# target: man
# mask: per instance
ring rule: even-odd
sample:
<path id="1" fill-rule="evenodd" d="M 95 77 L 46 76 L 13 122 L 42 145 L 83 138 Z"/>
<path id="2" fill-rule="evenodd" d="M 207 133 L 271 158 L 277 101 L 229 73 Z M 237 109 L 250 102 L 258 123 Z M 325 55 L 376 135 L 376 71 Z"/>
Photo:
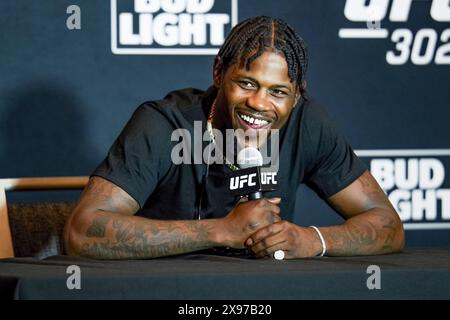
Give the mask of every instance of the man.
<path id="1" fill-rule="evenodd" d="M 284 21 L 267 17 L 257 17 L 246 20 L 235 26 L 216 57 L 213 72 L 214 85 L 207 92 L 191 89 L 171 92 L 164 100 L 145 103 L 138 108 L 102 163 L 93 174 L 76 208 L 66 224 L 65 243 L 68 253 L 101 259 L 125 259 L 148 258 L 179 254 L 217 247 L 246 248 L 256 257 L 272 256 L 276 252 L 289 259 L 326 255 L 333 256 L 379 254 L 400 251 L 404 245 L 404 235 L 401 221 L 380 187 L 324 112 L 305 92 L 305 74 L 307 67 L 307 51 L 303 41 Z M 175 143 L 171 139 L 174 130 L 183 129 L 194 132 L 194 121 L 201 121 L 203 130 L 222 132 L 227 129 L 243 129 L 258 133 L 263 129 L 279 129 L 279 189 L 265 194 L 265 199 L 242 201 L 228 193 L 224 181 L 227 173 L 234 169 L 231 159 L 226 159 L 228 164 L 174 164 L 172 156 Z M 302 183 L 308 184 L 347 221 L 340 225 L 320 228 L 299 226 L 292 223 L 296 189 Z M 260 147 L 269 141 L 265 140 L 255 146 Z"/>

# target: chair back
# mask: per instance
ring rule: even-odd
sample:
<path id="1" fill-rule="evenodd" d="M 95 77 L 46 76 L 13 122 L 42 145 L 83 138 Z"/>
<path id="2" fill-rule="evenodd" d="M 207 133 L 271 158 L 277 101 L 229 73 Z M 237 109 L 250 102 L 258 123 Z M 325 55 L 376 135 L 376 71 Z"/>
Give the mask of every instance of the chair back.
<path id="1" fill-rule="evenodd" d="M 86 185 L 89 179 L 86 175 L 80 177 L 54 177 L 32 178 L 0 179 L 0 258 L 29 256 L 41 258 L 57 254 L 63 253 L 63 246 L 62 235 L 65 222 L 68 217 L 74 208 L 75 203 L 59 202 L 31 203 L 21 203 L 7 204 L 7 192 L 11 191 L 48 190 L 83 189 Z"/>

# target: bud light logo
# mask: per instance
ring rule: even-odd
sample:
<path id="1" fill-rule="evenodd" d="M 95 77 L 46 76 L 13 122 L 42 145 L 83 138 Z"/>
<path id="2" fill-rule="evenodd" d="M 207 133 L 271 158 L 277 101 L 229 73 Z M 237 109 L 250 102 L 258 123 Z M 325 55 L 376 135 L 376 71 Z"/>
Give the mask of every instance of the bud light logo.
<path id="1" fill-rule="evenodd" d="M 111 0 L 111 49 L 114 54 L 155 55 L 165 55 L 169 54 L 180 55 L 216 55 L 232 27 L 237 24 L 238 16 L 237 0 L 133 0 Z"/>
<path id="2" fill-rule="evenodd" d="M 450 150 L 443 149 L 429 150 L 362 150 L 356 152 L 370 167 L 371 172 L 382 188 L 387 194 L 392 204 L 395 208 L 404 224 L 405 230 L 432 229 L 450 229 L 450 181 L 447 174 L 450 164 Z"/>

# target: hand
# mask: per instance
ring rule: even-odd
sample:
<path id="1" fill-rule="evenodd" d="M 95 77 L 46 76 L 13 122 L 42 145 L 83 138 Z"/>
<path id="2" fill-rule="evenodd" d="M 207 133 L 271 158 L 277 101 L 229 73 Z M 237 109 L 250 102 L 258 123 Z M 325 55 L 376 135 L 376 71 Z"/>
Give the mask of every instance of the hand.
<path id="1" fill-rule="evenodd" d="M 285 254 L 285 259 L 312 257 L 316 256 L 322 252 L 322 245 L 316 231 L 311 228 L 302 227 L 286 221 L 279 221 L 263 228 L 257 231 L 249 237 L 245 243 L 257 257 L 261 258 L 267 256 L 272 256 L 275 251 L 279 250 L 283 250 Z"/>
<path id="2" fill-rule="evenodd" d="M 228 215 L 223 219 L 224 233 L 224 244 L 229 247 L 236 248 L 245 248 L 244 242 L 248 239 L 249 236 L 259 229 L 272 224 L 275 222 L 280 221 L 279 213 L 280 213 L 279 203 L 281 202 L 281 198 L 264 198 L 250 201 L 240 201 Z"/>

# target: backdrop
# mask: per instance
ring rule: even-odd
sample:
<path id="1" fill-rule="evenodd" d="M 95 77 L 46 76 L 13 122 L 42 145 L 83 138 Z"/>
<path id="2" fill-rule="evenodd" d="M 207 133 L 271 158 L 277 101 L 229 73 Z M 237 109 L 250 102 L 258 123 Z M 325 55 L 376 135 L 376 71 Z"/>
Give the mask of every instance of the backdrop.
<path id="1" fill-rule="evenodd" d="M 307 42 L 310 52 L 310 67 L 307 77 L 309 92 L 322 103 L 340 126 L 354 147 L 388 194 L 405 224 L 408 246 L 429 246 L 450 244 L 450 180 L 447 173 L 450 168 L 450 89 L 450 2 L 446 0 L 332 0 L 140 0 L 49 0 L 45 1 L 1 0 L 0 9 L 0 177 L 56 176 L 89 175 L 102 158 L 136 107 L 143 101 L 162 98 L 169 90 L 186 87 L 206 88 L 211 84 L 213 55 L 234 23 L 248 17 L 263 14 L 281 17 L 291 24 Z M 341 219 L 309 190 L 303 188 L 299 190 L 296 212 L 296 223 L 323 225 L 339 223 Z M 19 194 L 9 195 L 10 201 L 44 200 L 47 194 L 34 195 Z M 63 198 L 77 197 L 78 193 L 62 193 Z"/>

